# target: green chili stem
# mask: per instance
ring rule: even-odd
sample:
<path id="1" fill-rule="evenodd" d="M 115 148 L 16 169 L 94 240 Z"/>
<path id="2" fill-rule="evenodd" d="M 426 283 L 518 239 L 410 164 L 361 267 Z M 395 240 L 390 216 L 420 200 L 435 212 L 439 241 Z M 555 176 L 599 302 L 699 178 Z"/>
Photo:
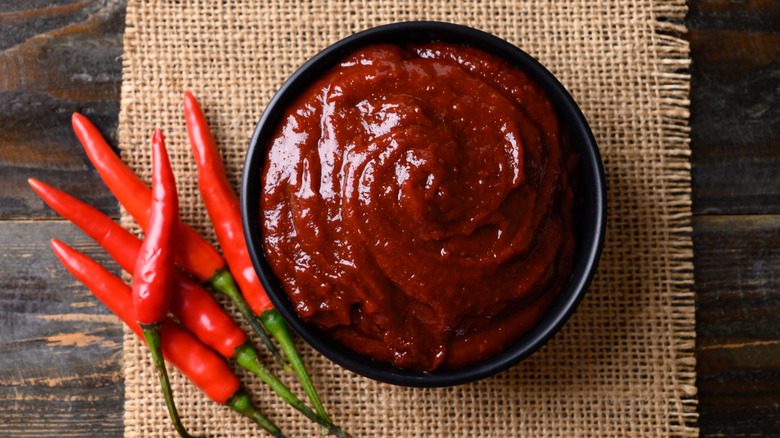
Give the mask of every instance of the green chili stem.
<path id="1" fill-rule="evenodd" d="M 332 424 L 331 420 L 324 408 L 308 373 L 296 349 L 286 324 L 279 313 L 274 309 L 269 309 L 260 314 L 260 318 L 268 331 L 277 339 L 289 362 L 300 379 L 303 388 L 316 410 L 320 418 Z"/>
<path id="2" fill-rule="evenodd" d="M 208 281 L 213 288 L 229 297 L 238 308 L 240 312 L 249 323 L 255 332 L 259 335 L 261 339 L 278 363 L 284 367 L 285 371 L 289 371 L 289 365 L 285 362 L 276 346 L 271 340 L 266 331 L 256 317 L 236 286 L 232 276 L 226 268 L 215 273 Z"/>
<path id="3" fill-rule="evenodd" d="M 182 438 L 194 438 L 185 429 L 180 419 L 174 400 L 162 352 L 161 340 L 159 328 L 159 324 L 154 324 L 150 326 L 142 326 L 142 331 L 145 339 L 151 351 L 154 365 L 158 372 L 162 391 L 169 414 L 176 430 Z M 202 438 L 201 435 L 196 437 Z"/>
<path id="4" fill-rule="evenodd" d="M 308 418 L 324 427 L 330 433 L 340 438 L 346 438 L 350 436 L 329 421 L 318 416 L 312 409 L 307 406 L 288 388 L 265 366 L 258 361 L 257 354 L 250 345 L 246 344 L 238 347 L 233 357 L 239 365 L 261 378 L 277 394 L 287 403 L 299 411 Z"/>
<path id="5" fill-rule="evenodd" d="M 272 435 L 279 438 L 286 438 L 282 431 L 272 422 L 253 406 L 248 396 L 242 392 L 238 392 L 228 400 L 227 405 L 233 410 L 246 416 L 251 419 L 257 424 Z"/>

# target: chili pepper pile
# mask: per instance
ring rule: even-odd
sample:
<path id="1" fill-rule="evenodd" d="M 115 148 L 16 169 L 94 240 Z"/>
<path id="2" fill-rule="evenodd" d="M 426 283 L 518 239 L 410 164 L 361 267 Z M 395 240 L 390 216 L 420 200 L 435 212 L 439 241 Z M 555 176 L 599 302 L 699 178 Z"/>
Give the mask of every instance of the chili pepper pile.
<path id="1" fill-rule="evenodd" d="M 268 299 L 252 267 L 242 232 L 239 201 L 228 181 L 217 148 L 202 111 L 192 94 L 186 91 L 184 99 L 185 120 L 198 170 L 198 185 L 225 258 L 209 242 L 179 220 L 176 187 L 161 131 L 156 129 L 153 138 L 153 173 L 151 189 L 113 152 L 95 126 L 82 115 L 73 114 L 73 127 L 87 154 L 108 187 L 145 232 L 143 242 L 94 208 L 59 190 L 35 179 L 28 179 L 29 184 L 46 203 L 89 235 L 126 271 L 133 276 L 132 288 L 94 261 L 53 238 L 52 247 L 64 266 L 149 345 L 171 420 L 181 437 L 190 437 L 178 416 L 163 357 L 172 364 L 213 400 L 247 416 L 273 436 L 284 436 L 281 430 L 255 408 L 225 360 L 232 361 L 256 375 L 287 403 L 337 437 L 350 436 L 332 423 L 324 408 L 296 349 L 287 327 Z M 306 405 L 263 364 L 245 334 L 207 289 L 191 278 L 188 274 L 229 297 L 278 362 L 288 369 L 287 361 L 297 375 L 314 409 Z M 287 360 L 283 359 L 271 336 L 278 342 Z"/>

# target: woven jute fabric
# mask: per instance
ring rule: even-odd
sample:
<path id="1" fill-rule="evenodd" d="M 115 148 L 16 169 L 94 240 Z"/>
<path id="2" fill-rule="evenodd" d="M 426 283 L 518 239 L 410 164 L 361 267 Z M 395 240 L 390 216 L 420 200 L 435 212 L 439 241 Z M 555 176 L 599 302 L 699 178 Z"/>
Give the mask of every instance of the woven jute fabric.
<path id="1" fill-rule="evenodd" d="M 164 130 L 178 182 L 182 219 L 214 242 L 214 234 L 197 191 L 196 172 L 182 117 L 182 93 L 190 89 L 201 101 L 224 158 L 231 182 L 238 188 L 244 155 L 255 125 L 275 91 L 305 60 L 337 40 L 377 24 L 422 19 L 459 23 L 490 32 L 522 48 L 547 66 L 571 92 L 591 125 L 606 167 L 609 203 L 606 242 L 596 278 L 580 307 L 558 335 L 532 357 L 496 376 L 472 384 L 440 389 L 403 388 L 380 384 L 345 371 L 299 342 L 305 361 L 331 415 L 340 426 L 359 437 L 550 437 L 697 436 L 694 346 L 694 317 L 688 128 L 689 46 L 679 38 L 686 9 L 685 0 L 472 1 L 468 0 L 306 1 L 269 0 L 137 1 L 128 1 L 119 141 L 122 157 L 149 182 L 151 167 L 150 136 L 156 125 Z M 174 436 L 146 347 L 128 332 L 124 346 L 127 437 Z M 181 416 L 191 432 L 204 432 L 213 437 L 264 436 L 264 432 L 249 421 L 212 401 L 175 371 L 171 375 Z M 290 436 L 317 436 L 321 430 L 287 406 L 256 378 L 238 372 L 257 405 Z M 292 375 L 282 378 L 304 398 Z M 139 232 L 126 214 L 122 224 Z"/>

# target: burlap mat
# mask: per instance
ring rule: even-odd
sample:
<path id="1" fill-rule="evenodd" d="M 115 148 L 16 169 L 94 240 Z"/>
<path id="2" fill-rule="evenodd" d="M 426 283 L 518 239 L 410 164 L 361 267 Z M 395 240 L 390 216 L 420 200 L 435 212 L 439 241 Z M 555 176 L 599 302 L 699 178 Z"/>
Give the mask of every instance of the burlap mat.
<path id="1" fill-rule="evenodd" d="M 685 0 L 516 1 L 490 2 L 455 0 L 322 1 L 246 0 L 128 2 L 119 140 L 123 158 L 148 179 L 151 166 L 149 141 L 154 125 L 164 128 L 177 174 L 184 220 L 214 239 L 197 191 L 195 170 L 180 109 L 183 90 L 191 89 L 202 102 L 236 188 L 249 138 L 268 100 L 288 76 L 309 57 L 340 38 L 378 24 L 417 19 L 449 21 L 483 29 L 516 44 L 546 65 L 572 93 L 589 121 L 604 158 L 609 190 L 609 216 L 606 243 L 596 279 L 576 314 L 547 346 L 524 362 L 499 375 L 474 384 L 446 389 L 409 389 L 380 384 L 348 373 L 304 347 L 306 362 L 335 421 L 357 436 L 411 437 L 618 436 L 697 436 L 694 360 L 694 317 L 687 117 L 689 78 L 684 72 L 689 63 L 687 43 L 677 38 L 686 9 Z M 173 436 L 146 348 L 128 333 L 125 342 L 126 437 Z M 174 372 L 174 386 L 180 411 L 189 430 L 216 437 L 263 436 L 263 431 L 230 410 L 214 403 Z M 258 405 L 291 436 L 316 436 L 320 431 L 287 407 L 256 379 L 240 374 Z M 127 216 L 123 224 L 137 231 Z"/>

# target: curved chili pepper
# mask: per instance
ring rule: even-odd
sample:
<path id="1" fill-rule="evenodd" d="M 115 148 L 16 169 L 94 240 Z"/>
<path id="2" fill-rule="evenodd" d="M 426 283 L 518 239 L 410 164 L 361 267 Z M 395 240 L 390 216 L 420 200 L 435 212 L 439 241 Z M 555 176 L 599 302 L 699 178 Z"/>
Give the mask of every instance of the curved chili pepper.
<path id="1" fill-rule="evenodd" d="M 151 191 L 137 175 L 116 155 L 95 126 L 83 115 L 74 112 L 72 119 L 73 128 L 88 156 L 108 188 L 136 221 L 142 229 L 146 229 L 149 220 L 151 205 Z M 200 280 L 211 284 L 213 288 L 225 294 L 232 300 L 277 361 L 287 367 L 279 352 L 241 294 L 237 289 L 224 261 L 217 250 L 194 230 L 177 219 L 177 241 L 176 262 L 185 270 Z"/>
<path id="2" fill-rule="evenodd" d="M 174 293 L 170 307 L 171 313 L 190 331 L 200 340 L 226 358 L 232 357 L 238 348 L 247 341 L 247 336 L 209 292 L 177 268 L 173 273 Z M 69 220 L 97 242 L 118 263 L 120 267 L 132 275 L 142 243 L 138 238 L 96 209 L 53 187 L 34 179 L 29 179 L 28 183 L 47 204 L 64 217 Z"/>
<path id="3" fill-rule="evenodd" d="M 196 99 L 188 90 L 184 92 L 184 114 L 190 141 L 198 170 L 198 186 L 227 263 L 247 301 L 254 304 L 253 309 L 269 331 L 277 340 L 299 378 L 304 390 L 322 419 L 331 421 L 321 402 L 308 373 L 295 347 L 285 323 L 271 304 L 254 270 L 243 234 L 239 200 L 228 180 L 215 142 L 204 115 Z"/>
<path id="4" fill-rule="evenodd" d="M 175 182 L 161 131 L 156 129 L 152 140 L 153 164 L 151 214 L 145 236 L 134 268 L 132 294 L 132 299 L 136 320 L 141 327 L 145 339 L 150 349 L 154 365 L 158 372 L 161 386 L 170 417 L 178 433 L 185 438 L 192 438 L 181 422 L 174 400 L 162 351 L 160 328 L 167 317 L 173 294 L 174 255 L 176 224 L 178 216 L 178 201 Z"/>
<path id="5" fill-rule="evenodd" d="M 74 112 L 72 119 L 72 126 L 90 160 L 95 166 L 106 185 L 142 229 L 146 230 L 151 213 L 152 192 L 142 180 L 116 155 L 95 126 L 83 115 Z M 200 281 L 205 281 L 218 271 L 225 268 L 225 263 L 217 250 L 191 228 L 177 220 L 177 235 L 179 248 L 176 253 L 176 262 L 186 270 L 196 276 Z"/>
<path id="6" fill-rule="evenodd" d="M 142 326 L 160 324 L 166 320 L 173 293 L 174 251 L 176 239 L 176 223 L 178 216 L 178 198 L 175 181 L 161 131 L 156 128 L 152 141 L 153 163 L 151 213 L 146 232 L 135 266 L 133 277 L 133 302 L 137 320 Z"/>
<path id="7" fill-rule="evenodd" d="M 273 308 L 256 274 L 250 258 L 241 223 L 240 206 L 239 200 L 227 178 L 221 158 L 200 106 L 191 93 L 187 90 L 184 95 L 184 114 L 190 141 L 198 170 L 198 187 L 209 215 L 229 269 L 248 303 L 256 315 Z"/>
<path id="8" fill-rule="evenodd" d="M 274 436 L 284 437 L 280 429 L 258 411 L 241 388 L 238 378 L 221 358 L 176 323 L 169 319 L 161 325 L 161 343 L 163 356 L 177 368 L 212 400 L 247 416 Z M 88 289 L 129 327 L 137 335 L 144 339 L 141 327 L 135 322 L 135 318 L 130 287 L 96 262 L 56 239 L 51 240 L 54 252 L 69 272 L 86 285 Z"/>
<path id="9" fill-rule="evenodd" d="M 180 270 L 174 272 L 174 296 L 171 303 L 171 311 L 186 329 L 196 336 L 199 340 L 219 353 L 227 359 L 234 359 L 239 365 L 258 376 L 288 403 L 308 418 L 324 426 L 336 436 L 347 436 L 343 431 L 319 417 L 284 385 L 274 374 L 258 361 L 257 354 L 248 342 L 245 334 L 217 302 L 210 293 Z M 66 193 L 30 177 L 27 182 L 45 202 L 57 212 L 77 226 L 104 248 L 120 267 L 132 275 L 141 244 L 140 240 L 101 212 Z"/>

